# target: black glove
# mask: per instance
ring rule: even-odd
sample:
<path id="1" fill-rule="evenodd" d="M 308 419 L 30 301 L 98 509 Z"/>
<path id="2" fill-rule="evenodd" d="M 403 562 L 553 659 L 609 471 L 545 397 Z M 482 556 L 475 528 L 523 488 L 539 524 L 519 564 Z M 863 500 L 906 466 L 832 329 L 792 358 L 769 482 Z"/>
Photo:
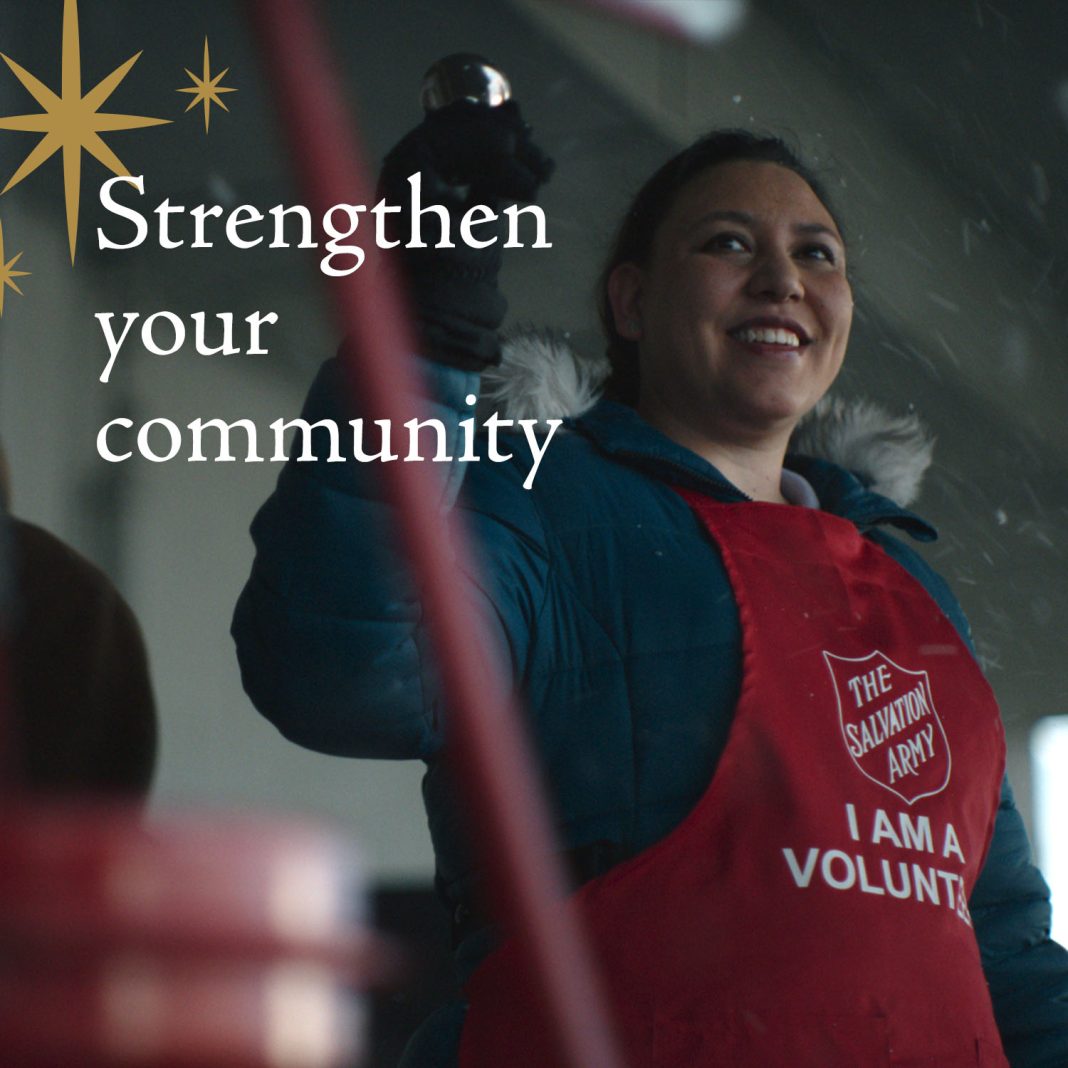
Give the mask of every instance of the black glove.
<path id="1" fill-rule="evenodd" d="M 508 306 L 496 283 L 501 260 L 500 241 L 483 249 L 470 247 L 460 239 L 459 221 L 473 204 L 485 204 L 495 211 L 500 201 L 532 201 L 552 172 L 554 163 L 532 142 L 530 127 L 524 122 L 514 100 L 495 107 L 460 100 L 431 113 L 393 148 L 385 159 L 379 182 L 378 197 L 405 210 L 388 215 L 391 239 L 406 241 L 409 234 L 410 174 L 422 174 L 421 205 L 442 204 L 449 211 L 452 248 L 433 248 L 440 234 L 435 216 L 424 214 L 421 227 L 426 249 L 399 248 L 415 313 L 419 321 L 426 356 L 466 370 L 480 370 L 501 360 L 497 332 Z M 476 231 L 482 239 L 489 238 L 487 223 Z"/>

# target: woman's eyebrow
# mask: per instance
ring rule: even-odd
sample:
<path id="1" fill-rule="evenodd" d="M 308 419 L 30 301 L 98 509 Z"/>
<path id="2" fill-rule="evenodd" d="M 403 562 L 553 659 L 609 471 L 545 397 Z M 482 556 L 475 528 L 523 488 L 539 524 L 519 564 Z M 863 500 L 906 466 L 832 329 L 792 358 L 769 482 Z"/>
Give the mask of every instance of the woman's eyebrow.
<path id="1" fill-rule="evenodd" d="M 752 227 L 755 222 L 755 218 L 752 214 L 742 211 L 725 209 L 710 212 L 698 218 L 693 226 L 698 227 L 708 222 L 721 221 L 733 222 Z M 818 222 L 795 223 L 793 227 L 795 232 L 805 234 L 821 234 L 830 236 L 840 243 L 842 240 L 834 228 Z"/>
<path id="2" fill-rule="evenodd" d="M 801 223 L 794 226 L 796 232 L 808 234 L 824 234 L 830 236 L 840 243 L 842 239 L 834 229 L 824 224 L 815 222 L 809 223 Z"/>
<path id="3" fill-rule="evenodd" d="M 713 221 L 729 221 L 739 223 L 750 227 L 754 222 L 754 218 L 751 214 L 744 212 L 732 210 L 717 210 L 701 216 L 695 223 L 695 226 L 699 226 L 705 223 Z"/>

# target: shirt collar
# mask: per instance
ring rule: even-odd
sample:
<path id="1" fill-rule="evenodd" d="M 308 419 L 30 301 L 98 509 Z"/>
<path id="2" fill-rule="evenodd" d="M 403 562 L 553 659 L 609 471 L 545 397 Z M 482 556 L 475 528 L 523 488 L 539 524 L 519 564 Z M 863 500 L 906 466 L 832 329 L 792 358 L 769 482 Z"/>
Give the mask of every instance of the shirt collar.
<path id="1" fill-rule="evenodd" d="M 783 496 L 789 504 L 801 507 L 817 508 L 821 505 L 814 488 L 802 475 L 784 466 L 781 474 L 780 489 Z"/>

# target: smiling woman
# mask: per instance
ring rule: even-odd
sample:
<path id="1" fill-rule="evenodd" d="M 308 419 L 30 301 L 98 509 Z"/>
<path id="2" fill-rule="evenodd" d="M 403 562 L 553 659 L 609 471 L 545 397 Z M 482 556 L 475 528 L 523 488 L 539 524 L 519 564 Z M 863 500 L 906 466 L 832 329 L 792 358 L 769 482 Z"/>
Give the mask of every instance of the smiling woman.
<path id="1" fill-rule="evenodd" d="M 523 694 L 575 886 L 570 906 L 583 918 L 606 982 L 629 1063 L 670 1068 L 919 1064 L 1033 1066 L 1068 1062 L 1068 957 L 1048 938 L 1049 902 L 1004 774 L 1004 741 L 997 705 L 971 650 L 967 624 L 947 585 L 905 541 L 936 538 L 926 521 L 880 492 L 863 456 L 848 464 L 794 450 L 799 422 L 825 395 L 844 359 L 853 310 L 842 230 L 820 186 L 780 139 L 716 130 L 667 162 L 635 197 L 601 277 L 600 306 L 612 369 L 607 398 L 540 413 L 574 418 L 542 456 L 515 438 L 509 464 L 455 463 L 443 484 L 442 507 L 459 507 L 481 550 L 482 577 L 459 576 L 459 594 L 478 605 Z M 451 733 L 436 670 L 426 659 L 428 620 L 395 548 L 390 518 L 370 466 L 290 463 L 252 526 L 258 557 L 233 621 L 246 688 L 259 709 L 295 742 L 331 753 L 426 760 L 424 795 L 436 851 L 438 888 L 452 917 L 465 997 L 435 1013 L 410 1044 L 405 1067 L 536 1068 L 556 1063 L 513 941 L 493 930 L 482 909 L 482 874 L 472 862 L 443 759 Z M 514 349 L 501 365 L 496 332 L 504 312 L 493 258 L 460 272 L 452 253 L 438 248 L 408 262 L 438 414 L 457 425 L 478 372 L 484 373 L 483 403 L 501 395 Z M 475 173 L 507 174 L 517 142 L 488 138 L 505 157 L 465 173 L 471 130 L 458 121 L 452 159 L 444 109 L 426 167 L 455 180 L 450 211 L 464 210 L 463 184 Z M 304 418 L 334 418 L 344 405 L 338 366 L 329 362 L 312 388 Z M 588 381 L 549 363 L 521 368 L 533 381 Z M 900 450 L 900 435 L 861 434 L 880 456 Z M 485 108 L 486 126 L 505 120 Z"/>
<path id="2" fill-rule="evenodd" d="M 616 396 L 626 396 L 648 422 L 712 462 L 752 498 L 783 502 L 779 484 L 785 448 L 797 423 L 824 395 L 842 366 L 854 306 L 846 271 L 845 243 L 821 189 L 795 156 L 781 142 L 732 131 L 699 141 L 654 177 L 627 216 L 602 279 L 601 307 L 614 363 Z"/>
<path id="3" fill-rule="evenodd" d="M 609 288 L 618 333 L 638 342 L 643 385 L 638 410 L 646 420 L 712 462 L 753 498 L 783 501 L 778 484 L 786 445 L 799 418 L 808 412 L 830 387 L 843 361 L 853 311 L 843 244 L 830 214 L 802 177 L 778 164 L 738 160 L 690 180 L 661 225 L 647 266 L 623 262 L 611 273 Z"/>

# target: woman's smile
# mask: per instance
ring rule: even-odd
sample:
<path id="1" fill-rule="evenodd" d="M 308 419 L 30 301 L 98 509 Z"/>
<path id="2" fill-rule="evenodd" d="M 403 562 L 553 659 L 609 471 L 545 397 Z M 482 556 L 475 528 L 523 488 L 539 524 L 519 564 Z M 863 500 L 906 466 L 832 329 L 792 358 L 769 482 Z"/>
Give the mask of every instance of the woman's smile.
<path id="1" fill-rule="evenodd" d="M 773 317 L 760 317 L 747 320 L 738 326 L 727 331 L 729 337 L 751 351 L 763 355 L 780 356 L 797 355 L 811 342 L 807 332 L 793 319 Z"/>

